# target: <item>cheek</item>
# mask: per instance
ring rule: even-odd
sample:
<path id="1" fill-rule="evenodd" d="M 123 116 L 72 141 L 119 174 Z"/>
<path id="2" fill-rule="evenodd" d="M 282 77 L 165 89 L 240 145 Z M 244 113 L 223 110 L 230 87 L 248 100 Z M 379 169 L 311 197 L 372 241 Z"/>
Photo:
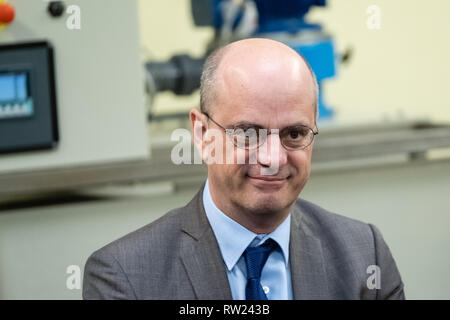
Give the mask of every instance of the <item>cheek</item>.
<path id="1" fill-rule="evenodd" d="M 245 174 L 242 170 L 244 166 L 233 164 L 213 164 L 208 166 L 208 170 L 216 181 L 221 181 L 222 186 L 227 189 L 234 188 L 239 184 Z"/>
<path id="2" fill-rule="evenodd" d="M 301 180 L 308 179 L 309 177 L 311 165 L 311 150 L 300 150 L 291 155 L 290 162 L 291 166 L 295 167 L 296 173 L 296 180 Z"/>
<path id="3" fill-rule="evenodd" d="M 235 147 L 231 140 L 228 137 L 225 141 L 223 148 L 223 151 L 225 155 L 225 163 L 232 165 L 240 164 L 244 164 L 248 163 L 248 153 L 249 152 L 244 149 L 239 148 Z"/>

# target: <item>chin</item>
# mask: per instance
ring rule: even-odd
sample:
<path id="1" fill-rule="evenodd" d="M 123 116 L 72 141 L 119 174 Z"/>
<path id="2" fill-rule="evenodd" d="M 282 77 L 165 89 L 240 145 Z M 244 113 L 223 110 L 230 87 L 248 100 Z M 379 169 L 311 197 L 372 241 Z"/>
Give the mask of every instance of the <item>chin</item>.
<path id="1" fill-rule="evenodd" d="M 260 194 L 254 194 L 253 196 L 245 199 L 251 199 L 246 201 L 246 206 L 248 210 L 253 212 L 257 214 L 269 214 L 282 211 L 289 207 L 292 204 L 285 198 L 287 197 L 277 193 L 262 193 L 264 194 L 258 193 Z"/>

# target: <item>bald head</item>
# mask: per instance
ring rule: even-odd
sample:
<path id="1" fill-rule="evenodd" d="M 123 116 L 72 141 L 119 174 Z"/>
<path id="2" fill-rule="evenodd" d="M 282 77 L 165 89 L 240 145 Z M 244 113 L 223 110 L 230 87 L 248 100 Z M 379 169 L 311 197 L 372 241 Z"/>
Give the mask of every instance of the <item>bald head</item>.
<path id="1" fill-rule="evenodd" d="M 213 52 L 206 60 L 201 80 L 200 94 L 201 98 L 200 104 L 202 112 L 206 112 L 211 115 L 215 106 L 220 98 L 225 98 L 238 92 L 259 95 L 258 90 L 266 91 L 269 87 L 278 93 L 283 93 L 286 89 L 288 84 L 298 84 L 298 89 L 313 97 L 311 105 L 314 110 L 315 118 L 317 114 L 318 94 L 318 85 L 314 74 L 309 65 L 302 56 L 292 49 L 282 43 L 272 40 L 260 38 L 255 38 L 234 42 Z M 247 89 L 245 90 L 233 90 L 236 89 Z"/>

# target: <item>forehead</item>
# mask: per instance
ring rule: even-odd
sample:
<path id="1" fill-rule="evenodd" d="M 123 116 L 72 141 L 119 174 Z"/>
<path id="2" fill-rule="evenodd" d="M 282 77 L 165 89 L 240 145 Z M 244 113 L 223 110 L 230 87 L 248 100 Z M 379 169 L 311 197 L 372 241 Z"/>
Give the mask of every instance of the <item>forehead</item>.
<path id="1" fill-rule="evenodd" d="M 266 127 L 279 127 L 291 125 L 294 123 L 301 123 L 305 125 L 312 126 L 315 122 L 315 96 L 313 88 L 310 84 L 303 85 L 299 82 L 290 81 L 261 79 L 257 84 L 247 81 L 241 81 L 242 79 L 237 78 L 235 81 L 224 82 L 217 94 L 216 101 L 216 109 L 215 114 L 228 124 L 240 122 L 248 122 L 260 125 Z"/>
<path id="2" fill-rule="evenodd" d="M 220 65 L 217 74 L 216 99 L 215 103 L 218 108 L 215 112 L 224 120 L 231 122 L 245 121 L 266 126 L 272 125 L 277 126 L 288 125 L 294 122 L 302 121 L 310 125 L 314 123 L 315 105 L 315 89 L 309 69 L 300 57 L 292 55 L 279 58 L 262 55 L 253 59 L 241 54 L 239 57 L 225 58 Z"/>
<path id="3" fill-rule="evenodd" d="M 287 108 L 283 106 L 276 108 L 264 108 L 243 106 L 242 108 L 236 108 L 237 112 L 233 113 L 229 113 L 223 118 L 227 125 L 252 124 L 267 128 L 282 128 L 294 125 L 303 125 L 313 127 L 315 122 L 313 108 L 312 106 L 305 106 L 305 109 L 300 106 L 293 108 Z"/>

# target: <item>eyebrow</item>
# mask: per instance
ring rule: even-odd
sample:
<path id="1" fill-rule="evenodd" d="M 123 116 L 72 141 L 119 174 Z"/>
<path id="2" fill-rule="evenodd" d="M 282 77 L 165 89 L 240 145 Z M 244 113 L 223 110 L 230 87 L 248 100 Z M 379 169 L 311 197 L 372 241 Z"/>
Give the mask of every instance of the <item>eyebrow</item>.
<path id="1" fill-rule="evenodd" d="M 240 121 L 236 123 L 229 126 L 236 127 L 247 127 L 251 128 L 252 127 L 265 128 L 264 126 L 259 124 L 245 121 Z M 290 124 L 280 129 L 290 128 L 298 126 L 301 126 L 310 127 L 309 125 L 304 122 L 295 122 L 297 123 Z"/>
<path id="2" fill-rule="evenodd" d="M 245 121 L 242 121 L 235 123 L 230 126 L 237 127 L 257 127 L 264 128 L 264 126 L 254 123 Z"/>

